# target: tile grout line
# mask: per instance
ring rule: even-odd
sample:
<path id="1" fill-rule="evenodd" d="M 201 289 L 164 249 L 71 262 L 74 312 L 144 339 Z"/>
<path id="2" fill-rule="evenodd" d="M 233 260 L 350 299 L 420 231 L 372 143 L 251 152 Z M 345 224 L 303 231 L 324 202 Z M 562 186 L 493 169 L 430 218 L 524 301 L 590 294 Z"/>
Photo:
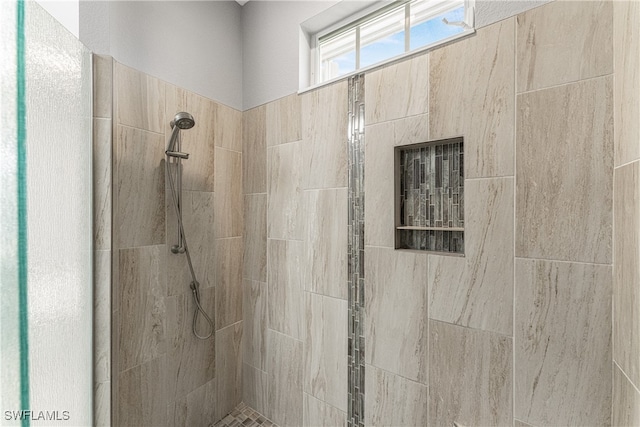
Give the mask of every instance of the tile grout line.
<path id="1" fill-rule="evenodd" d="M 517 83 L 517 58 L 518 34 L 517 30 L 518 24 L 518 15 L 516 15 L 513 21 L 514 29 L 513 73 L 514 95 L 513 132 L 513 144 L 514 148 L 513 155 L 513 229 L 512 254 L 513 258 L 512 287 L 512 379 L 512 400 L 511 404 L 512 414 L 512 423 L 516 418 L 516 389 L 515 385 L 516 381 L 516 323 L 516 297 L 517 293 L 516 278 L 516 250 L 517 228 L 517 146 L 517 116 L 518 112 Z"/>

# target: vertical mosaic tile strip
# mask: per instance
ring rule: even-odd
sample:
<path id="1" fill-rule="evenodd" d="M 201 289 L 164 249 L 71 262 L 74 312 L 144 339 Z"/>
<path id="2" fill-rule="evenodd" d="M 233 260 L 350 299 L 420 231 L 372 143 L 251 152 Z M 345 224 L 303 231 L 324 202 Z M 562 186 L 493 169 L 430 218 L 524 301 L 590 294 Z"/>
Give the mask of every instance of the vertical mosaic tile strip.
<path id="1" fill-rule="evenodd" d="M 399 214 L 399 224 L 397 228 L 397 248 L 456 253 L 464 253 L 464 155 L 462 138 L 457 139 L 398 147 L 396 155 L 399 162 Z"/>
<path id="2" fill-rule="evenodd" d="M 347 423 L 349 427 L 364 427 L 364 383 L 365 379 L 364 336 L 363 318 L 364 310 L 364 174 L 364 75 L 360 74 L 350 78 L 348 92 L 349 111 L 348 132 L 348 173 L 349 177 L 348 202 L 348 290 L 349 315 L 348 336 L 348 404 Z"/>

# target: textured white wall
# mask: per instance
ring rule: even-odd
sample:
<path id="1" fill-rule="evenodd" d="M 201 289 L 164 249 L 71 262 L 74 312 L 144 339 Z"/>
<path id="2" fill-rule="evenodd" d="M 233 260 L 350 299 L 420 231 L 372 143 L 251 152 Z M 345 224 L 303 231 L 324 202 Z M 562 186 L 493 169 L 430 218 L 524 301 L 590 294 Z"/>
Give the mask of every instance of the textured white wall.
<path id="1" fill-rule="evenodd" d="M 37 3 L 60 23 L 70 32 L 75 36 L 79 38 L 79 0 L 66 0 L 62 1 L 52 0 L 37 0 Z"/>

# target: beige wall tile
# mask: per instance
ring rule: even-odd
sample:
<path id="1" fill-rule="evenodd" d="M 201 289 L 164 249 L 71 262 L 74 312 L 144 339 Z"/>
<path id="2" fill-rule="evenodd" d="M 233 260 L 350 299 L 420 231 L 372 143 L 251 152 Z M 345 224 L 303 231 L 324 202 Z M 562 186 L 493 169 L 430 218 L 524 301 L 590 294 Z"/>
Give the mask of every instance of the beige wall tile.
<path id="1" fill-rule="evenodd" d="M 295 142 L 269 148 L 267 152 L 267 159 L 268 177 L 267 181 L 268 195 L 268 237 L 284 239 L 302 239 L 304 234 L 303 199 L 302 187 L 303 171 L 303 147 L 302 142 Z"/>
<path id="2" fill-rule="evenodd" d="M 428 114 L 422 114 L 393 121 L 394 131 L 394 145 L 405 145 L 423 142 L 425 142 L 429 140 L 428 132 L 429 128 Z"/>
<path id="3" fill-rule="evenodd" d="M 242 377 L 242 322 L 238 322 L 216 332 L 216 354 L 217 392 L 217 409 L 216 419 L 221 419 L 233 410 L 242 400 L 242 388 L 243 384 Z"/>
<path id="4" fill-rule="evenodd" d="M 451 425 L 455 422 L 462 426 L 511 426 L 513 421 L 512 404 L 512 339 L 494 333 L 481 331 L 435 321 L 429 321 L 429 345 L 430 349 L 429 368 L 429 425 L 440 426 Z"/>
<path id="5" fill-rule="evenodd" d="M 289 142 L 297 141 L 301 139 L 301 124 L 300 115 L 301 109 L 300 98 L 297 94 L 293 94 L 266 104 L 266 140 L 267 146 L 271 146 Z"/>
<path id="6" fill-rule="evenodd" d="M 170 402 L 168 406 L 168 425 L 175 427 L 208 427 L 217 421 L 215 412 L 216 392 L 216 381 L 212 380 L 187 395 L 182 397 L 175 402 Z"/>
<path id="7" fill-rule="evenodd" d="M 119 374 L 119 397 L 117 401 L 117 408 L 118 426 L 127 426 L 136 427 L 145 426 L 162 427 L 167 425 L 166 411 L 165 371 L 166 363 L 165 356 L 153 359 L 141 365 L 138 365 Z"/>
<path id="8" fill-rule="evenodd" d="M 430 52 L 429 75 L 429 90 L 430 138 L 434 140 L 463 135 L 464 139 L 465 178 L 509 176 L 514 174 L 514 84 L 514 47 L 515 39 L 513 18 L 481 29 L 473 36 Z"/>
<path id="9" fill-rule="evenodd" d="M 220 147 L 239 152 L 243 150 L 242 132 L 243 128 L 242 116 L 242 112 L 220 103 L 216 103 L 214 122 L 214 136 L 215 146 Z"/>
<path id="10" fill-rule="evenodd" d="M 215 206 L 216 238 L 220 238 L 241 236 L 243 231 L 243 206 L 242 183 L 242 154 L 237 152 L 216 147 L 215 164 L 216 177 L 215 186 Z"/>
<path id="11" fill-rule="evenodd" d="M 377 367 L 427 385 L 428 365 L 427 315 L 427 255 L 381 248 L 365 247 L 365 315 L 364 331 L 367 348 L 364 361 Z"/>
<path id="12" fill-rule="evenodd" d="M 428 391 L 427 386 L 407 379 L 370 365 L 365 366 L 365 424 L 372 427 L 377 426 L 428 426 L 427 411 Z"/>
<path id="13" fill-rule="evenodd" d="M 513 240 L 514 218 L 514 178 L 492 178 L 494 179 L 465 180 L 465 258 L 433 255 L 429 257 L 429 318 L 455 324 L 512 336 L 513 310 L 513 280 L 514 258 Z"/>
<path id="14" fill-rule="evenodd" d="M 243 112 L 243 182 L 245 194 L 262 193 L 266 193 L 267 186 L 266 181 L 266 161 L 267 157 L 266 150 L 266 106 L 260 106 L 247 111 Z"/>
<path id="15" fill-rule="evenodd" d="M 93 118 L 112 118 L 113 104 L 113 58 L 106 55 L 93 54 Z"/>
<path id="16" fill-rule="evenodd" d="M 612 77 L 606 77 L 524 94 L 518 96 L 517 129 L 516 255 L 523 257 L 602 263 L 611 263 L 612 226 L 611 222 L 613 147 Z"/>
<path id="17" fill-rule="evenodd" d="M 632 384 L 620 369 L 618 365 L 614 363 L 613 384 L 612 417 L 611 425 L 616 426 L 636 426 L 640 425 L 640 392 Z"/>
<path id="18" fill-rule="evenodd" d="M 164 244 L 165 240 L 165 189 L 164 144 L 161 135 L 118 125 L 117 130 L 117 151 L 116 158 L 117 180 L 115 189 L 117 201 L 117 211 L 114 220 L 115 228 L 113 232 L 116 236 L 115 242 L 118 248 L 141 246 L 145 245 Z"/>
<path id="19" fill-rule="evenodd" d="M 304 184 L 305 189 L 328 188 L 343 187 L 347 186 L 347 150 L 348 118 L 348 90 L 347 81 L 342 81 L 302 95 L 302 138 L 305 144 L 304 160 L 306 173 Z"/>
<path id="20" fill-rule="evenodd" d="M 94 410 L 94 426 L 99 427 L 108 427 L 112 425 L 111 422 L 111 382 L 104 382 L 102 383 L 94 383 L 94 402 L 93 406 Z"/>
<path id="21" fill-rule="evenodd" d="M 609 425 L 611 413 L 611 267 L 570 263 L 519 259 L 516 263 L 515 352 L 515 417 L 535 425 Z"/>
<path id="22" fill-rule="evenodd" d="M 302 426 L 303 416 L 302 364 L 303 356 L 303 342 L 269 329 L 267 336 L 268 342 L 267 347 L 268 357 L 267 362 L 268 384 L 268 403 L 266 416 L 280 426 Z"/>
<path id="23" fill-rule="evenodd" d="M 118 360 L 120 372 L 125 371 L 130 368 L 158 357 L 166 352 L 166 329 L 167 325 L 165 301 L 164 297 L 167 292 L 164 250 L 162 246 L 149 246 L 132 249 L 120 249 L 119 254 L 120 313 L 119 350 Z"/>
<path id="24" fill-rule="evenodd" d="M 516 419 L 514 419 L 514 424 L 513 422 L 514 427 L 533 427 L 532 425 L 522 422 Z"/>
<path id="25" fill-rule="evenodd" d="M 306 259 L 304 289 L 313 292 L 338 298 L 347 299 L 347 238 L 348 217 L 347 200 L 347 189 L 333 189 L 331 190 L 309 190 L 304 192 L 307 217 L 305 223 L 305 247 Z"/>
<path id="26" fill-rule="evenodd" d="M 244 196 L 244 257 L 243 278 L 265 282 L 266 280 L 266 259 L 267 227 L 267 193 L 263 194 L 253 194 Z"/>
<path id="27" fill-rule="evenodd" d="M 165 118 L 165 82 L 117 62 L 115 62 L 115 77 L 114 82 L 115 86 L 117 115 L 117 124 L 129 126 L 157 133 L 164 133 L 165 126 L 168 126 L 168 122 Z"/>
<path id="28" fill-rule="evenodd" d="M 612 73 L 613 59 L 612 28 L 613 2 L 605 1 L 571 2 L 561 1 L 551 3 L 528 11 L 517 16 L 517 72 L 518 92 L 522 92 L 576 81 Z"/>
<path id="29" fill-rule="evenodd" d="M 268 309 L 267 305 L 268 301 L 267 284 L 248 280 L 244 280 L 243 285 L 243 322 L 244 326 L 243 341 L 243 362 L 263 371 L 266 369 L 266 336 L 268 317 L 267 319 Z"/>
<path id="30" fill-rule="evenodd" d="M 640 162 L 635 162 L 615 169 L 614 208 L 614 248 L 613 325 L 613 337 L 614 359 L 636 385 L 640 385 L 640 336 L 638 332 L 638 324 L 640 317 L 640 253 Z"/>
<path id="31" fill-rule="evenodd" d="M 346 426 L 346 412 L 336 408 L 304 392 L 303 397 L 303 422 L 302 426 L 307 427 L 322 427 L 327 426 L 342 427 Z"/>
<path id="32" fill-rule="evenodd" d="M 367 73 L 365 77 L 365 123 L 369 125 L 380 122 L 426 113 L 428 109 L 429 83 L 429 74 L 424 71 L 429 69 L 429 55 L 421 54 L 410 59 L 390 65 L 380 69 Z"/>
<path id="33" fill-rule="evenodd" d="M 268 239 L 268 312 L 269 328 L 298 339 L 302 337 L 304 327 L 302 283 L 303 273 L 302 257 L 304 246 L 302 241 L 287 241 Z"/>
<path id="34" fill-rule="evenodd" d="M 112 197 L 112 121 L 108 119 L 93 119 L 93 216 L 94 238 L 94 249 L 99 250 L 107 250 L 111 249 L 111 243 Z"/>
<path id="35" fill-rule="evenodd" d="M 93 309 L 93 375 L 95 383 L 100 383 L 109 382 L 111 377 L 111 255 L 111 251 L 94 251 L 94 281 L 93 298 L 94 302 Z"/>
<path id="36" fill-rule="evenodd" d="M 347 301 L 315 294 L 305 291 L 305 311 L 306 329 L 304 337 L 304 357 L 303 390 L 307 393 L 343 411 L 347 411 L 347 385 L 344 381 L 347 377 L 347 346 L 348 306 Z"/>
<path id="37" fill-rule="evenodd" d="M 245 363 L 243 366 L 243 402 L 263 415 L 267 414 L 268 406 L 267 373 Z"/>
<path id="38" fill-rule="evenodd" d="M 237 322 L 243 319 L 242 305 L 243 301 L 242 282 L 242 265 L 243 239 L 239 237 L 238 238 L 220 239 L 216 239 L 216 308 L 215 312 L 216 320 L 216 327 L 220 329 Z"/>

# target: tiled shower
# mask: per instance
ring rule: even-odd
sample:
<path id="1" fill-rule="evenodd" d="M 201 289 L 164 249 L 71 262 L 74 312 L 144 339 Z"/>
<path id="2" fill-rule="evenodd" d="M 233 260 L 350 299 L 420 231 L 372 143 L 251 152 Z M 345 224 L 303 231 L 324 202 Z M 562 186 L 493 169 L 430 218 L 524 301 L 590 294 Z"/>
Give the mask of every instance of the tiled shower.
<path id="1" fill-rule="evenodd" d="M 95 59 L 94 143 L 96 251 L 96 422 L 100 425 L 208 426 L 223 418 L 242 402 L 280 426 L 310 426 L 593 425 L 632 425 L 640 423 L 640 338 L 632 330 L 638 316 L 638 265 L 640 124 L 640 7 L 637 2 L 566 2 L 556 1 L 480 29 L 472 36 L 363 75 L 364 121 L 363 173 L 356 174 L 349 153 L 349 82 L 344 80 L 241 112 L 125 66 L 106 56 Z M 463 256 L 396 248 L 395 147 L 463 137 L 464 162 L 463 189 L 456 200 L 463 211 Z M 207 311 L 215 313 L 215 339 L 200 341 L 191 335 L 192 303 L 184 260 L 169 251 L 177 234 L 175 217 L 165 193 L 164 152 L 171 116 L 182 110 L 193 113 L 197 125 L 182 137 L 191 157 L 184 162 L 185 224 Z M 364 250 L 357 258 L 350 252 L 355 198 L 364 203 Z"/>

